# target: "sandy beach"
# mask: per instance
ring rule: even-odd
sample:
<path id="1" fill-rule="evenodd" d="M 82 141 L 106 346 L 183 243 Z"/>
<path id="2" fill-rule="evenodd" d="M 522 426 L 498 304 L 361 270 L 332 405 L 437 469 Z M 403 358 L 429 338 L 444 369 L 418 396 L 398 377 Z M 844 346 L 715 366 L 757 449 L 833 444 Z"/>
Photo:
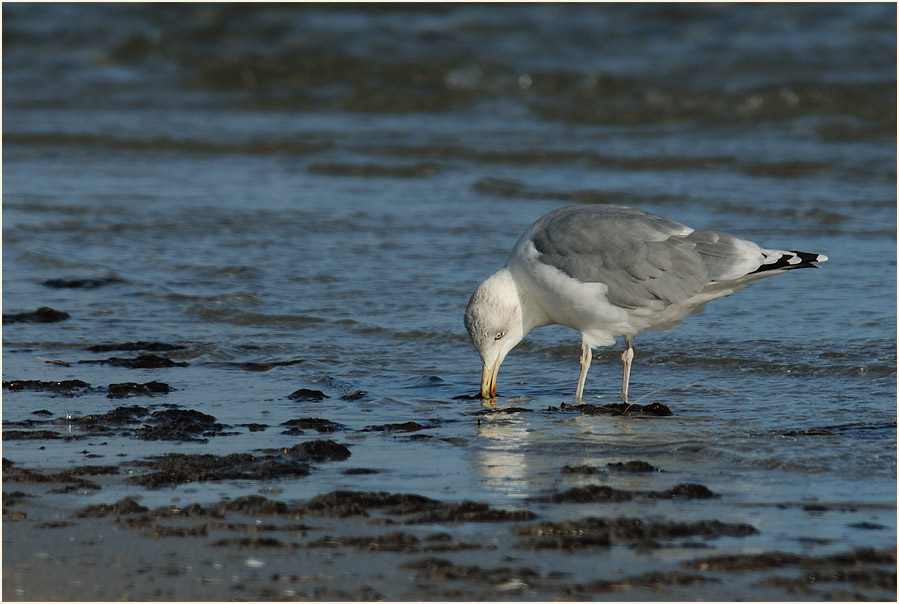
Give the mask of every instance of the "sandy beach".
<path id="1" fill-rule="evenodd" d="M 743 600 L 892 600 L 896 589 L 896 549 L 836 548 L 838 554 L 809 556 L 772 550 L 733 555 L 714 554 L 715 542 L 738 540 L 758 533 L 756 526 L 715 521 L 658 520 L 654 503 L 660 500 L 701 501 L 717 496 L 702 485 L 684 484 L 664 492 L 634 492 L 599 486 L 570 489 L 533 503 L 533 508 L 499 509 L 477 501 L 445 502 L 409 493 L 334 491 L 303 502 L 283 502 L 272 496 L 252 495 L 205 505 L 191 504 L 189 494 L 173 498 L 177 503 L 149 509 L 136 496 L 109 504 L 79 505 L 80 496 L 134 477 L 149 484 L 190 482 L 219 468 L 236 469 L 235 460 L 175 455 L 179 460 L 155 471 L 134 473 L 134 466 L 81 466 L 62 472 L 20 468 L 4 459 L 3 524 L 3 599 L 7 601 L 82 600 L 728 600 L 738 593 Z M 561 522 L 540 520 L 549 505 L 645 500 L 645 517 L 585 516 Z M 283 451 L 268 460 L 297 468 L 296 452 Z M 804 514 L 842 514 L 845 510 L 809 506 Z M 622 464 L 622 470 L 647 471 L 647 463 Z M 587 468 L 568 468 L 568 472 L 590 472 Z"/>

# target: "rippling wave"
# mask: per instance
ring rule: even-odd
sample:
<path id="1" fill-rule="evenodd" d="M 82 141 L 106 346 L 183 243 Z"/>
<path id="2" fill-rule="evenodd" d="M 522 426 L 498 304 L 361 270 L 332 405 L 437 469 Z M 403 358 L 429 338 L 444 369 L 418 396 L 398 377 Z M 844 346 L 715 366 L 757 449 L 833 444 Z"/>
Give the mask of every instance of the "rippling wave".
<path id="1" fill-rule="evenodd" d="M 359 112 L 446 112 L 500 101 L 517 105 L 541 119 L 583 124 L 632 126 L 684 122 L 715 124 L 777 122 L 801 116 L 821 118 L 814 127 L 822 139 L 840 141 L 892 138 L 896 131 L 895 33 L 874 7 L 823 15 L 813 6 L 791 10 L 766 5 L 725 10 L 708 5 L 685 6 L 682 13 L 589 5 L 527 5 L 503 14 L 501 21 L 489 6 L 415 8 L 414 15 L 395 5 L 385 10 L 354 7 L 361 18 L 352 22 L 341 8 L 325 5 L 273 5 L 260 12 L 229 5 L 130 7 L 94 5 L 79 10 L 79 27 L 63 36 L 35 27 L 44 12 L 58 9 L 4 8 L 4 63 L 13 68 L 27 56 L 46 62 L 50 56 L 78 62 L 85 52 L 91 53 L 93 75 L 83 83 L 105 91 L 106 97 L 130 104 L 140 97 L 126 92 L 124 86 L 147 86 L 163 78 L 174 78 L 188 91 L 213 93 L 216 104 L 255 110 L 302 110 L 330 108 Z M 810 58 L 772 33 L 766 22 L 799 29 L 814 21 L 820 36 L 813 51 L 835 71 L 846 73 L 851 83 L 816 77 Z M 756 39 L 761 43 L 741 45 L 739 38 L 714 52 L 707 52 L 714 42 L 705 27 Z M 860 54 L 868 66 L 893 66 L 892 77 L 858 70 Z M 546 53 L 536 62 L 525 53 L 531 44 L 546 44 Z M 676 46 L 679 52 L 657 65 L 644 60 Z M 509 33 L 514 41 L 497 50 L 491 42 Z M 411 18 L 410 26 L 398 29 L 395 14 Z M 31 102 L 13 93 L 6 103 Z M 844 36 L 847 27 L 865 35 Z M 154 98 L 152 90 L 143 89 L 142 98 Z M 50 28 L 69 24 L 50 20 Z M 188 94 L 182 102 L 199 101 Z"/>

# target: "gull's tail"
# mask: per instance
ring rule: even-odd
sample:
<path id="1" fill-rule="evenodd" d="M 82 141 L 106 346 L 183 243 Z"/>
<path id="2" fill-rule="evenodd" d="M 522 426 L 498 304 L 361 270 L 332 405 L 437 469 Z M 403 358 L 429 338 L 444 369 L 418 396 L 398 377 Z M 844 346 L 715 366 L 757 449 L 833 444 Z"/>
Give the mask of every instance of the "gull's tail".
<path id="1" fill-rule="evenodd" d="M 824 262 L 828 260 L 828 257 L 822 254 L 818 254 L 795 251 L 765 250 L 763 252 L 766 258 L 765 262 L 752 273 L 759 273 L 768 271 L 783 270 L 790 270 L 800 268 L 819 268 L 814 262 Z"/>

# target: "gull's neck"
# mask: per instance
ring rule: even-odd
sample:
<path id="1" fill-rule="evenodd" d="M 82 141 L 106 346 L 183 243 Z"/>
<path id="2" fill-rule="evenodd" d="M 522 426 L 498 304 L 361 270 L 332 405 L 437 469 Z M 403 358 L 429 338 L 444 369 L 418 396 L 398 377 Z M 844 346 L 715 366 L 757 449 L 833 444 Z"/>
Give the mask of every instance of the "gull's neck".
<path id="1" fill-rule="evenodd" d="M 507 295 L 516 299 L 521 310 L 521 319 L 523 332 L 522 337 L 533 328 L 549 325 L 554 323 L 547 313 L 542 309 L 522 284 L 515 280 L 514 276 L 508 267 L 504 267 L 490 278 L 496 280 L 497 284 L 504 289 Z"/>

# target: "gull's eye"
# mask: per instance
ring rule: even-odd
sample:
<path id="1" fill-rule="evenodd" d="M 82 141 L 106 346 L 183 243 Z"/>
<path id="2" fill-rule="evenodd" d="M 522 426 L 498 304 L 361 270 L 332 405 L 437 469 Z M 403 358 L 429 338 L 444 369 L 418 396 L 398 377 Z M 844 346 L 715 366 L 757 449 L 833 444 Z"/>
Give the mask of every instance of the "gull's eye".
<path id="1" fill-rule="evenodd" d="M 495 340 L 498 340 L 504 337 L 505 333 L 504 331 L 499 331 L 495 336 Z"/>

